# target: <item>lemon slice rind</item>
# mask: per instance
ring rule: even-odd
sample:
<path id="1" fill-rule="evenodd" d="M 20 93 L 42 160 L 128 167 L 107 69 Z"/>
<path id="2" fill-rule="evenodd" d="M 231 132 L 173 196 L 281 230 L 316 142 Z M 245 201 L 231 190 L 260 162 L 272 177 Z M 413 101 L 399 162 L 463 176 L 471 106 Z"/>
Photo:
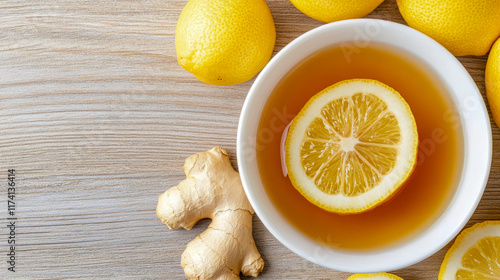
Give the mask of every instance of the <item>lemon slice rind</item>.
<path id="1" fill-rule="evenodd" d="M 361 274 L 355 274 L 350 276 L 347 280 L 360 280 L 364 279 L 369 280 L 403 280 L 403 279 L 393 274 L 383 272 L 381 273 Z"/>

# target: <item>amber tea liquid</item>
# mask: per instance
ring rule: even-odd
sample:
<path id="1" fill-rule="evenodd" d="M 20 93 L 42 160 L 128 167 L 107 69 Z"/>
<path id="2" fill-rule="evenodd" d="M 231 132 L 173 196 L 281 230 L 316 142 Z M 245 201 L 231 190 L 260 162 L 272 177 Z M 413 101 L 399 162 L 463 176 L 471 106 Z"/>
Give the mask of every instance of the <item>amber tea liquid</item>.
<path id="1" fill-rule="evenodd" d="M 462 155 L 461 130 L 455 108 L 445 94 L 445 90 L 426 68 L 412 58 L 400 51 L 377 45 L 363 48 L 356 48 L 352 46 L 335 47 L 320 52 L 306 59 L 287 74 L 274 89 L 269 98 L 261 117 L 257 137 L 257 160 L 262 181 L 266 191 L 272 202 L 289 222 L 306 235 L 313 239 L 333 247 L 349 250 L 372 249 L 394 245 L 407 239 L 424 230 L 443 212 L 455 191 L 462 167 Z M 367 212 L 359 214 L 341 215 L 328 212 L 310 203 L 296 191 L 288 178 L 283 175 L 280 151 L 282 134 L 286 126 L 312 96 L 328 86 L 340 81 L 354 78 L 364 78 L 378 80 L 390 86 L 400 93 L 410 106 L 416 120 L 420 140 L 417 165 L 411 178 L 400 192 L 389 201 Z"/>

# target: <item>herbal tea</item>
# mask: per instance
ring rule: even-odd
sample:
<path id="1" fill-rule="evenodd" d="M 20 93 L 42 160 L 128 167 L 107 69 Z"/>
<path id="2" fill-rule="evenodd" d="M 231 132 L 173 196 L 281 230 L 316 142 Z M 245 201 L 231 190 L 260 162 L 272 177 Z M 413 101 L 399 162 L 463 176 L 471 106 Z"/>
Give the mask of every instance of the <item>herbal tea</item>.
<path id="1" fill-rule="evenodd" d="M 419 65 L 413 58 L 396 50 L 377 45 L 363 48 L 351 46 L 336 47 L 318 53 L 305 60 L 289 72 L 274 89 L 269 98 L 260 120 L 257 138 L 257 160 L 262 181 L 268 195 L 273 203 L 288 221 L 311 238 L 337 248 L 356 250 L 377 248 L 396 244 L 422 231 L 440 215 L 452 197 L 459 178 L 462 162 L 461 130 L 456 111 L 451 102 L 444 94 L 444 89 L 423 66 Z M 399 92 L 409 105 L 416 121 L 419 139 L 417 163 L 411 177 L 397 194 L 388 201 L 365 213 L 344 215 L 328 212 L 311 203 L 296 190 L 284 172 L 282 157 L 282 135 L 287 126 L 311 97 L 325 88 L 343 80 L 356 78 L 373 79 L 386 84 Z"/>

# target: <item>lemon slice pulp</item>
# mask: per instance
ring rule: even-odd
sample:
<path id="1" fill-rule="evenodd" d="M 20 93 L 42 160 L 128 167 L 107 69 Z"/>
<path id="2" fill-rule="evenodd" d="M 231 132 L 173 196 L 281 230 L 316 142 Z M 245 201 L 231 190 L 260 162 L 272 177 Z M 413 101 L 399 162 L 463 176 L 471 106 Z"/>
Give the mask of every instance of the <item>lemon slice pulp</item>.
<path id="1" fill-rule="evenodd" d="M 293 120 L 285 144 L 285 159 L 290 179 L 295 188 L 307 199 L 314 204 L 330 212 L 345 213 L 357 213 L 369 210 L 391 197 L 405 182 L 413 171 L 416 161 L 418 142 L 418 135 L 415 120 L 409 106 L 397 91 L 379 81 L 364 79 L 354 79 L 340 82 L 328 87 L 311 98 Z"/>
<path id="2" fill-rule="evenodd" d="M 456 280 L 454 279 L 467 280 L 483 279 L 486 280 L 496 280 L 500 279 L 500 221 L 486 221 L 475 225 L 463 231 L 457 238 L 453 246 L 449 249 L 441 266 L 439 277 L 440 280 Z"/>

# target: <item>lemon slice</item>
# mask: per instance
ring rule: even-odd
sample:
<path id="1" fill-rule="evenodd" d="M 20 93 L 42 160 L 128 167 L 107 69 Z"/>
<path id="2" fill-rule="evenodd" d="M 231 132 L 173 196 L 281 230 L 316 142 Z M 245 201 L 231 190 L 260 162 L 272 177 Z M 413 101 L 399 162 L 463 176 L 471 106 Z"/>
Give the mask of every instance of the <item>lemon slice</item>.
<path id="1" fill-rule="evenodd" d="M 464 280 L 473 279 L 496 280 L 500 279 L 500 221 L 487 221 L 482 223 L 478 223 L 462 232 L 457 238 L 455 242 L 446 255 L 440 269 L 439 280 L 446 280 L 459 279 Z"/>
<path id="2" fill-rule="evenodd" d="M 415 120 L 409 106 L 397 91 L 379 81 L 364 79 L 353 79 L 337 83 L 321 91 L 309 100 L 292 122 L 285 144 L 285 160 L 291 182 L 302 195 L 312 203 L 330 212 L 345 213 L 359 213 L 370 209 L 383 202 L 393 195 L 405 182 L 411 174 L 416 162 L 418 135 Z"/>
<path id="3" fill-rule="evenodd" d="M 381 273 L 361 274 L 355 274 L 349 277 L 347 280 L 360 280 L 364 279 L 371 280 L 403 280 L 403 279 L 395 275 L 387 273 L 383 272 L 385 273 Z"/>

